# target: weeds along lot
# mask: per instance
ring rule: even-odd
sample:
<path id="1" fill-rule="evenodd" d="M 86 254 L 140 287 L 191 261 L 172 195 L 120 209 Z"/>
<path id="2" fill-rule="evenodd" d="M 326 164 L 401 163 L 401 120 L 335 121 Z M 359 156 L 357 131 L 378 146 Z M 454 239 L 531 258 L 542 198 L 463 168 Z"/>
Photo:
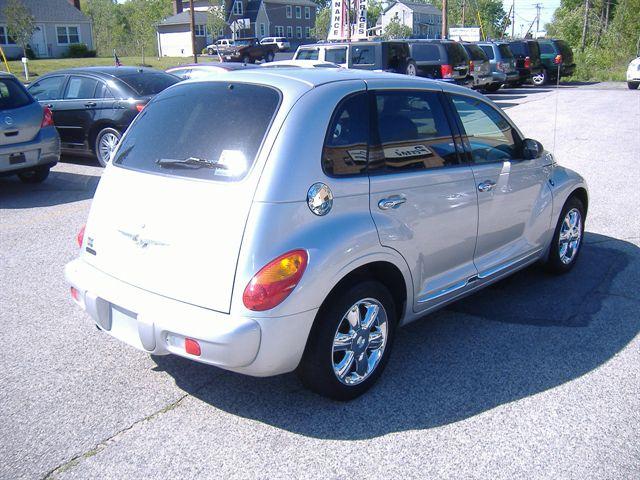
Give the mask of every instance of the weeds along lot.
<path id="1" fill-rule="evenodd" d="M 97 57 L 93 58 L 72 58 L 50 59 L 39 59 L 29 60 L 28 64 L 29 74 L 29 81 L 32 82 L 41 76 L 52 71 L 69 68 L 96 66 L 113 66 L 115 63 L 113 57 Z M 162 57 L 159 59 L 156 57 L 145 57 L 144 66 L 147 66 L 164 70 L 170 67 L 193 62 L 192 57 Z M 23 66 L 21 60 L 8 62 L 11 73 L 17 76 L 20 80 L 25 81 Z M 142 66 L 142 59 L 139 57 L 119 57 L 120 61 L 123 66 Z M 218 61 L 216 57 L 199 58 L 200 62 Z M 0 69 L 5 70 L 6 68 L 3 62 L 0 62 Z"/>

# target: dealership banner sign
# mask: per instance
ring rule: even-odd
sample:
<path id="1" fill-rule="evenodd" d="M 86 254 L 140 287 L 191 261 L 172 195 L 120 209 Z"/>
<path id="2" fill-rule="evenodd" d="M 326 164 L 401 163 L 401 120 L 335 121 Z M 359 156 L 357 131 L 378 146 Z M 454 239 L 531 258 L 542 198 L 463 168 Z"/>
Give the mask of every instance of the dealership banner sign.
<path id="1" fill-rule="evenodd" d="M 358 40 L 367 38 L 367 6 L 368 0 L 332 0 L 332 14 L 328 38 L 328 40 Z"/>

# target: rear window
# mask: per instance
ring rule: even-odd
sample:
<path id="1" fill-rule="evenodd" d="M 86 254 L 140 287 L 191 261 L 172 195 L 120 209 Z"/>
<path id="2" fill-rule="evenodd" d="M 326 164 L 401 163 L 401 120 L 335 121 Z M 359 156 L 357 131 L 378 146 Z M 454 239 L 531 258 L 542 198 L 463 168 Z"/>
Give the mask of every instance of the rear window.
<path id="1" fill-rule="evenodd" d="M 433 44 L 412 44 L 411 49 L 411 54 L 415 61 L 441 61 L 440 48 L 437 44 Z"/>
<path id="2" fill-rule="evenodd" d="M 319 56 L 319 49 L 300 49 L 297 53 L 295 58 L 301 60 L 318 60 Z"/>
<path id="3" fill-rule="evenodd" d="M 543 54 L 556 54 L 555 49 L 553 45 L 549 42 L 541 42 L 539 43 L 540 51 Z"/>
<path id="4" fill-rule="evenodd" d="M 471 59 L 474 60 L 478 61 L 487 60 L 487 56 L 481 48 L 476 45 L 468 44 L 466 44 L 465 47 Z"/>
<path id="5" fill-rule="evenodd" d="M 494 56 L 493 47 L 489 45 L 481 45 L 480 48 L 482 49 L 489 59 L 494 59 Z"/>
<path id="6" fill-rule="evenodd" d="M 513 42 L 509 44 L 509 48 L 510 48 L 514 55 L 518 55 L 527 56 L 528 54 L 527 50 L 525 46 L 524 42 Z"/>
<path id="7" fill-rule="evenodd" d="M 453 65 L 460 64 L 468 62 L 468 56 L 466 52 L 462 46 L 458 43 L 445 43 L 445 48 L 449 56 L 449 62 Z"/>
<path id="8" fill-rule="evenodd" d="M 334 48 L 325 50 L 325 61 L 338 64 L 342 64 L 346 63 L 346 54 L 347 48 L 346 47 L 342 48 Z"/>
<path id="9" fill-rule="evenodd" d="M 529 46 L 529 51 L 530 51 L 529 55 L 534 58 L 540 56 L 540 49 L 537 41 L 531 41 L 527 42 Z"/>
<path id="10" fill-rule="evenodd" d="M 221 82 L 182 84 L 158 96 L 141 112 L 118 148 L 114 164 L 140 171 L 184 177 L 210 180 L 235 181 L 244 177 L 254 162 L 262 142 L 279 107 L 280 95 L 274 88 L 258 85 Z"/>
<path id="11" fill-rule="evenodd" d="M 499 46 L 498 44 L 498 49 L 503 59 L 504 58 L 513 58 L 513 53 L 509 46 L 509 45 L 504 44 L 500 44 Z"/>
<path id="12" fill-rule="evenodd" d="M 0 110 L 19 108 L 32 103 L 33 99 L 17 81 L 11 78 L 0 78 Z"/>
<path id="13" fill-rule="evenodd" d="M 146 72 L 139 72 L 141 73 L 127 74 L 116 77 L 120 80 L 125 83 L 139 95 L 143 96 L 150 95 L 156 95 L 168 87 L 180 81 L 180 79 L 172 75 L 164 73 Z"/>

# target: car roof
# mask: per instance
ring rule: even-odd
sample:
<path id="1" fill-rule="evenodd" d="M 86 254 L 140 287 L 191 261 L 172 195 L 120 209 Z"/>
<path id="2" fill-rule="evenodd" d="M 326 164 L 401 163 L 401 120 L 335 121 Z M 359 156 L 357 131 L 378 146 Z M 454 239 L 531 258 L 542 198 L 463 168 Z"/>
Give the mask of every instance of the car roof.
<path id="1" fill-rule="evenodd" d="M 178 69 L 191 68 L 212 68 L 230 70 L 238 70 L 245 69 L 258 68 L 257 65 L 239 63 L 235 62 L 207 62 L 205 63 L 194 63 L 184 64 L 176 66 L 171 67 L 165 70 L 166 72 L 171 73 L 171 71 Z"/>
<path id="2" fill-rule="evenodd" d="M 136 73 L 164 73 L 163 71 L 151 68 L 144 67 L 124 66 L 93 66 L 89 67 L 80 67 L 58 70 L 47 73 L 46 75 L 63 74 L 70 74 L 74 73 L 79 74 L 83 73 L 87 74 L 91 74 L 104 77 L 119 77 Z"/>

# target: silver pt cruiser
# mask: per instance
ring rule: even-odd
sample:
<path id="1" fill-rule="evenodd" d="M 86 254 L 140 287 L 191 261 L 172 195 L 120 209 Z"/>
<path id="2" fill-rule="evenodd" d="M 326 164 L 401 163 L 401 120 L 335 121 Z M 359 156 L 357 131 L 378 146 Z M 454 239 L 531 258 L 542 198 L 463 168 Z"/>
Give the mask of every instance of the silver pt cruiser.
<path id="1" fill-rule="evenodd" d="M 82 253 L 65 268 L 74 301 L 86 310 L 100 329 L 133 346 L 156 355 L 171 353 L 248 375 L 267 376 L 296 370 L 305 386 L 324 395 L 345 401 L 364 393 L 377 380 L 389 358 L 397 328 L 537 261 L 558 274 L 570 270 L 579 256 L 588 204 L 586 184 L 578 174 L 561 166 L 535 140 L 527 139 L 501 110 L 483 96 L 466 89 L 403 75 L 327 69 L 281 69 L 231 72 L 223 79 L 197 79 L 172 86 L 156 97 L 130 126 L 102 177 L 86 225 L 77 236 Z"/>

